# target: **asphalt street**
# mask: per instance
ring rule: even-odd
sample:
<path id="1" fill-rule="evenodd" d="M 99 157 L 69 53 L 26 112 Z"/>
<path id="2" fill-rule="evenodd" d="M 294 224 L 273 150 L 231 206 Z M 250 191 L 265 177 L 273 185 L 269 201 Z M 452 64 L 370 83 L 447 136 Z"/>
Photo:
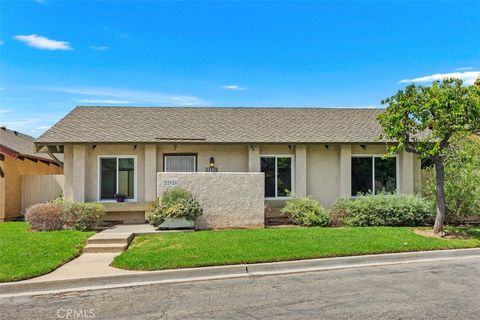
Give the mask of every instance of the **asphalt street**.
<path id="1" fill-rule="evenodd" d="M 9 298 L 0 300 L 0 319 L 458 319 L 480 319 L 480 258 L 459 258 L 448 261 L 438 261 L 352 269 L 270 276 L 241 278 L 173 284 L 163 284 L 91 291 Z"/>

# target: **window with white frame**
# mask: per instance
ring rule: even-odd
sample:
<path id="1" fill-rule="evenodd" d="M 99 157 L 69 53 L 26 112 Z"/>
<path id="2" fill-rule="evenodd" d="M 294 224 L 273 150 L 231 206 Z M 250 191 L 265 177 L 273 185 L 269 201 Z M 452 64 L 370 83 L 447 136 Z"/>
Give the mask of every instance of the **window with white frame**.
<path id="1" fill-rule="evenodd" d="M 287 192 L 293 192 L 292 184 L 293 178 L 293 158 L 290 156 L 261 156 L 261 170 L 265 175 L 265 198 L 281 198 L 288 197 Z"/>
<path id="2" fill-rule="evenodd" d="M 164 172 L 196 172 L 197 158 L 197 154 L 171 154 L 167 155 L 164 155 Z"/>
<path id="3" fill-rule="evenodd" d="M 381 155 L 375 156 L 352 156 L 351 173 L 351 195 L 356 196 L 361 193 L 368 193 L 370 192 L 375 194 L 384 193 L 393 193 L 397 191 L 397 157 L 394 156 L 385 158 Z"/>
<path id="4" fill-rule="evenodd" d="M 136 198 L 136 156 L 101 156 L 99 159 L 99 200 L 111 200 L 115 199 L 115 193 L 124 194 L 126 199 L 135 200 Z"/>

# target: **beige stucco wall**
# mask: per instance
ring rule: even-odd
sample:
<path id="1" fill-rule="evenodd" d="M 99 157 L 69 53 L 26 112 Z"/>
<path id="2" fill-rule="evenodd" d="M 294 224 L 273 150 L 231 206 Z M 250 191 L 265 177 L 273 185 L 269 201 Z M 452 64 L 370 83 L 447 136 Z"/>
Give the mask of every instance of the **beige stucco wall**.
<path id="1" fill-rule="evenodd" d="M 331 145 L 328 149 L 323 145 L 312 145 L 308 147 L 307 154 L 307 194 L 311 196 L 325 206 L 327 206 L 334 202 L 340 195 L 340 146 L 336 145 Z"/>
<path id="2" fill-rule="evenodd" d="M 144 202 L 144 182 L 145 176 L 144 172 L 145 164 L 145 154 L 143 145 L 111 145 L 97 145 L 94 149 L 92 145 L 75 145 L 77 146 L 66 145 L 64 150 L 65 188 L 65 196 L 68 200 L 83 199 L 80 195 L 74 195 L 74 189 L 76 186 L 78 190 L 84 190 L 84 202 L 95 202 L 98 198 L 98 184 L 99 156 L 107 156 L 132 155 L 136 156 L 137 180 L 136 188 L 137 192 L 137 202 Z M 84 147 L 85 153 L 84 165 L 81 161 L 74 161 L 74 153 L 75 148 L 79 149 Z M 84 181 L 84 188 L 81 188 L 81 181 Z"/>
<path id="3" fill-rule="evenodd" d="M 163 155 L 174 153 L 196 153 L 198 162 L 198 172 L 203 172 L 209 165 L 210 156 L 215 158 L 215 165 L 220 172 L 258 172 L 260 168 L 260 155 L 294 155 L 294 165 L 303 167 L 294 169 L 295 187 L 303 187 L 297 190 L 308 195 L 319 201 L 325 206 L 331 205 L 338 197 L 350 197 L 351 181 L 351 157 L 358 154 L 371 155 L 383 155 L 386 151 L 385 145 L 338 145 L 330 144 L 327 148 L 324 144 L 294 145 L 283 144 L 261 145 L 225 145 L 196 145 L 192 144 L 166 145 L 137 145 L 127 144 L 123 145 L 98 145 L 94 148 L 90 145 L 84 145 L 85 151 L 85 166 L 78 170 L 74 169 L 75 163 L 73 159 L 73 146 L 65 145 L 65 177 L 66 183 L 65 194 L 67 198 L 72 199 L 74 176 L 84 181 L 85 201 L 97 201 L 98 155 L 137 155 L 137 202 L 150 201 L 155 194 L 157 183 L 156 172 L 163 172 Z M 400 192 L 419 192 L 421 188 L 421 175 L 420 160 L 409 154 L 399 153 L 398 158 Z M 275 207 L 280 207 L 284 205 L 284 200 L 269 200 L 265 202 Z M 81 177 L 82 169 L 86 173 Z M 76 153 L 83 155 L 82 151 Z"/>
<path id="4" fill-rule="evenodd" d="M 21 216 L 21 175 L 60 174 L 64 170 L 60 167 L 52 164 L 48 165 L 39 161 L 35 162 L 28 159 L 21 160 L 19 159 L 16 160 L 8 155 L 4 155 L 4 161 L 0 161 L 0 166 L 5 174 L 4 178 L 0 178 L 0 221 L 9 220 Z"/>
<path id="5" fill-rule="evenodd" d="M 159 172 L 163 171 L 163 154 L 186 153 L 197 153 L 197 172 L 204 172 L 205 168 L 209 166 L 210 157 L 214 157 L 215 163 L 215 167 L 217 167 L 219 172 L 248 172 L 248 145 L 184 145 L 157 145 L 157 169 Z"/>
<path id="6" fill-rule="evenodd" d="M 170 172 L 166 173 L 160 172 L 157 177 L 157 190 L 158 196 L 162 195 L 164 191 L 171 187 L 166 185 L 167 180 L 170 184 L 173 182 L 178 186 L 190 191 L 200 204 L 203 209 L 203 215 L 198 218 L 195 222 L 196 228 L 204 229 L 215 228 L 239 228 L 260 227 L 264 227 L 264 173 L 208 173 L 204 172 L 192 173 L 176 173 Z"/>

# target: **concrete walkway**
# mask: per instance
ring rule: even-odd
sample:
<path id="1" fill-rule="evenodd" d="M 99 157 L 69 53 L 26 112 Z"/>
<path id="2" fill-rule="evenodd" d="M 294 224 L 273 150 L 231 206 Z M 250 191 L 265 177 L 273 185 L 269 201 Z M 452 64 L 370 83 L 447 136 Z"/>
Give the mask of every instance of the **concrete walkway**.
<path id="1" fill-rule="evenodd" d="M 136 235 L 140 235 L 167 232 L 176 232 L 170 231 L 157 230 L 152 226 L 148 224 L 121 224 L 98 233 L 88 239 L 88 244 L 84 249 L 84 253 L 79 257 L 71 261 L 48 274 L 31 279 L 25 280 L 19 282 L 30 283 L 52 281 L 61 281 L 75 279 L 83 279 L 122 275 L 126 275 L 138 273 L 140 271 L 130 271 L 114 268 L 110 266 L 114 258 L 127 248 L 130 242 Z"/>

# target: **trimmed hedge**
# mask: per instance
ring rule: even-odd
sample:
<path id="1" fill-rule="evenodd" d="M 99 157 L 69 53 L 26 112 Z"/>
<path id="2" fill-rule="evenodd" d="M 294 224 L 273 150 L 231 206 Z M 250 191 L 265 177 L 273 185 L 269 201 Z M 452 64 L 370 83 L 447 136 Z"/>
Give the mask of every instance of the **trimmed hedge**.
<path id="1" fill-rule="evenodd" d="M 103 221 L 105 214 L 105 209 L 101 204 L 95 203 L 77 203 L 66 201 L 61 197 L 46 203 L 36 204 L 28 208 L 25 215 L 26 221 L 33 230 L 44 231 L 67 229 L 75 229 L 81 231 L 93 230 L 99 226 Z"/>
<path id="2" fill-rule="evenodd" d="M 338 199 L 329 211 L 332 219 L 336 225 L 357 226 L 419 226 L 432 223 L 434 218 L 434 204 L 428 200 L 419 196 L 414 195 L 398 194 L 391 195 L 385 194 L 374 195 L 370 194 L 366 194 L 353 199 Z"/>
<path id="3" fill-rule="evenodd" d="M 326 209 L 321 206 L 319 202 L 309 197 L 299 198 L 295 196 L 288 200 L 287 201 L 285 207 L 280 210 L 282 214 L 290 217 L 294 223 L 298 225 L 309 226 L 328 226 L 330 223 L 330 218 Z"/>

